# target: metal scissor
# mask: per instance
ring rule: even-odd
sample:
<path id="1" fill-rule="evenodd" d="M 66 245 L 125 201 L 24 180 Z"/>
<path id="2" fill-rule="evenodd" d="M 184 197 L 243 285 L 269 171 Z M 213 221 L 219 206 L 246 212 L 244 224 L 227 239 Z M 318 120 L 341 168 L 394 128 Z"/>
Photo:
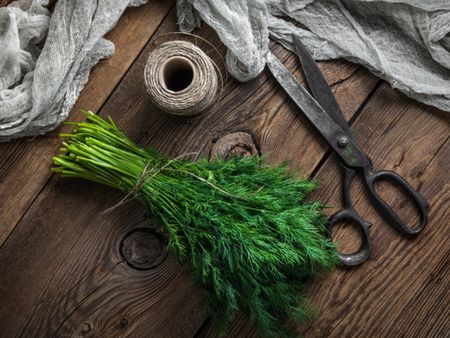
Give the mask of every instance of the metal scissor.
<path id="1" fill-rule="evenodd" d="M 374 171 L 371 160 L 361 149 L 357 144 L 352 134 L 351 130 L 340 109 L 331 90 L 315 62 L 299 39 L 293 37 L 294 44 L 311 91 L 313 96 L 304 88 L 273 54 L 269 52 L 267 58 L 267 65 L 273 75 L 290 97 L 325 139 L 340 158 L 343 169 L 343 198 L 344 208 L 330 217 L 328 225 L 329 229 L 341 221 L 354 221 L 361 231 L 362 244 L 356 252 L 349 254 L 339 253 L 341 264 L 351 266 L 360 264 L 369 258 L 371 254 L 371 240 L 369 232 L 371 224 L 362 219 L 353 207 L 350 195 L 350 186 L 357 172 L 361 174 L 373 206 L 386 222 L 399 232 L 406 235 L 416 235 L 422 231 L 427 223 L 427 212 L 428 204 L 424 198 L 416 191 L 399 175 L 391 171 Z M 375 190 L 374 183 L 381 179 L 386 179 L 391 181 L 401 188 L 414 203 L 420 214 L 420 223 L 413 228 L 406 226 L 395 212 L 379 195 Z"/>

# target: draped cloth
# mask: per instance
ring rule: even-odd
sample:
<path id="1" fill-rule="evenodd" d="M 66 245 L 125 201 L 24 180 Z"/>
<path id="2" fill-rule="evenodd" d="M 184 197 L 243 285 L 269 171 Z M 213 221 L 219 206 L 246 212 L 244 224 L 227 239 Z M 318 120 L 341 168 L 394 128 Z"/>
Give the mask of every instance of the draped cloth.
<path id="1" fill-rule="evenodd" d="M 246 0 L 178 0 L 178 15 L 181 30 L 190 31 L 201 24 L 200 19 L 212 26 L 228 49 L 226 60 L 228 69 L 233 76 L 242 81 L 247 81 L 257 76 L 265 67 L 269 36 L 293 52 L 292 35 L 298 36 L 317 60 L 344 58 L 352 62 L 362 64 L 378 77 L 384 79 L 410 97 L 446 111 L 450 111 L 450 0 L 445 0 Z"/>
<path id="2" fill-rule="evenodd" d="M 114 45 L 103 37 L 116 23 L 128 5 L 140 5 L 144 1 L 128 0 L 101 0 L 97 1 L 85 0 L 57 0 L 52 16 L 46 8 L 48 0 L 20 0 L 0 9 L 0 141 L 25 136 L 42 134 L 55 128 L 65 119 L 87 81 L 90 70 L 99 60 L 111 56 L 114 52 Z"/>
<path id="3" fill-rule="evenodd" d="M 228 49 L 226 61 L 230 74 L 242 82 L 256 78 L 265 66 L 269 37 L 292 50 L 292 35 L 299 36 L 315 58 L 319 60 L 341 58 L 361 64 L 412 98 L 450 112 L 450 2 L 445 0 L 257 0 L 177 0 L 177 11 L 180 30 L 191 31 L 205 22 L 214 29 Z M 0 8 L 0 140 L 42 134 L 55 128 L 65 119 L 87 81 L 91 68 L 101 59 L 112 56 L 115 45 L 102 37 L 115 25 L 127 6 L 140 6 L 148 0 L 58 0 L 52 14 L 46 9 L 47 0 L 19 0 L 6 7 Z"/>

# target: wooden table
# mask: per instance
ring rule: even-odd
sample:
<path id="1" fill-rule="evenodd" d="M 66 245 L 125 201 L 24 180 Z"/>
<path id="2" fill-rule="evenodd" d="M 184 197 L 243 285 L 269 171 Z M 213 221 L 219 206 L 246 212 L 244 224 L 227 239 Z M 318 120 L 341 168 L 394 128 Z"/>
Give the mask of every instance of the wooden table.
<path id="1" fill-rule="evenodd" d="M 33 140 L 23 139 L 0 145 L 0 337 L 36 337 L 53 335 L 63 337 L 95 336 L 174 337 L 212 337 L 217 336 L 205 313 L 201 291 L 193 286 L 187 267 L 179 263 L 151 231 L 143 206 L 134 201 L 105 215 L 101 212 L 119 201 L 123 195 L 106 187 L 80 180 L 63 179 L 50 173 L 51 158 L 60 146 L 59 133 L 71 128 L 63 127 Z M 343 61 L 329 61 L 320 64 L 360 144 L 373 159 L 375 167 L 394 170 L 407 179 L 430 202 L 429 225 L 419 237 L 413 240 L 403 238 L 383 222 L 369 205 L 359 183 L 352 192 L 356 207 L 364 218 L 372 222 L 373 254 L 368 262 L 355 269 L 338 268 L 326 276 L 312 281 L 305 292 L 320 311 L 318 319 L 298 330 L 307 337 L 448 337 L 450 331 L 449 196 L 449 114 L 411 100 L 371 74 L 363 67 Z M 326 211 L 330 214 L 340 206 L 340 173 L 327 146 L 266 71 L 256 79 L 244 84 L 229 80 L 221 103 L 213 113 L 203 118 L 186 122 L 167 117 L 154 111 L 144 88 L 143 69 L 153 38 L 176 29 L 174 2 L 161 0 L 128 10 L 108 37 L 117 45 L 113 58 L 101 62 L 94 68 L 87 84 L 70 115 L 69 120 L 80 120 L 80 107 L 96 111 L 102 116 L 111 115 L 133 140 L 170 155 L 196 151 L 210 157 L 212 150 L 248 154 L 265 154 L 272 164 L 290 160 L 290 167 L 321 182 L 321 188 L 310 197 L 333 207 Z M 229 337 L 252 337 L 257 335 L 257 328 L 239 313 L 229 331 Z M 405 218 L 412 218 L 411 206 L 389 188 L 383 184 L 379 189 Z M 356 249 L 358 241 L 350 226 L 341 227 L 334 238 L 347 250 Z M 297 57 L 275 45 L 274 52 L 301 79 Z M 205 27 L 196 33 L 218 43 L 217 37 Z"/>

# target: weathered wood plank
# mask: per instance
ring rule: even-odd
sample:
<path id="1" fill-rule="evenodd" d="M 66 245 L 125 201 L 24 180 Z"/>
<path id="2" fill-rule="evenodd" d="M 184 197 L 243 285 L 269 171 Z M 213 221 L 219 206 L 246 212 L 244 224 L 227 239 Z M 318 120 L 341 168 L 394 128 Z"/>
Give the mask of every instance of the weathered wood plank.
<path id="1" fill-rule="evenodd" d="M 352 127 L 361 145 L 373 159 L 376 167 L 395 170 L 409 181 L 427 198 L 431 206 L 429 226 L 416 240 L 407 240 L 393 231 L 376 215 L 360 189 L 352 189 L 354 201 L 362 216 L 374 224 L 371 233 L 374 245 L 372 259 L 357 269 L 337 269 L 323 278 L 312 281 L 306 291 L 321 314 L 314 322 L 299 331 L 307 337 L 375 336 L 379 337 L 392 336 L 438 337 L 446 335 L 449 331 L 448 311 L 444 310 L 448 306 L 449 250 L 445 234 L 450 204 L 448 173 L 450 165 L 450 145 L 448 139 L 449 118 L 443 112 L 418 104 L 384 84 L 371 99 Z M 322 184 L 322 188 L 310 197 L 329 205 L 340 206 L 340 174 L 333 156 L 327 159 L 316 177 Z M 235 320 L 227 336 L 232 337 L 257 337 L 257 328 L 240 313 Z M 345 250 L 357 248 L 356 240 L 351 227 L 343 227 L 336 233 L 335 240 L 346 244 L 341 246 Z M 405 217 L 410 216 L 408 205 L 394 194 L 387 194 L 387 199 Z M 207 326 L 200 332 L 199 337 L 216 337 L 214 330 Z"/>
<path id="2" fill-rule="evenodd" d="M 58 133 L 68 129 L 63 127 L 47 135 L 35 138 L 32 142 L 26 139 L 15 140 L 9 143 L 0 143 L 0 198 L 1 202 L 0 207 L 0 247 L 50 177 L 50 169 L 51 163 L 47 160 L 55 153 L 59 146 Z M 89 80 L 72 110 L 69 120 L 79 120 L 81 116 L 79 112 L 80 108 L 88 108 L 92 110 L 98 110 L 110 95 L 164 18 L 165 18 L 175 1 L 150 1 L 150 3 L 138 8 L 131 8 L 127 9 L 117 25 L 106 37 L 115 43 L 116 49 L 115 53 L 110 59 L 102 61 L 92 70 Z"/>
<path id="3" fill-rule="evenodd" d="M 203 320 L 201 295 L 192 285 L 187 271 L 170 257 L 153 269 L 140 271 L 129 267 L 120 253 L 120 242 L 135 229 L 149 229 L 148 221 L 141 218 L 144 210 L 135 203 L 108 215 L 98 214 L 121 196 L 106 188 L 80 181 L 69 182 L 53 178 L 34 202 L 1 252 L 0 262 L 1 332 L 28 335 L 51 333 L 62 335 L 89 335 L 186 336 L 195 332 Z M 381 223 L 367 206 L 363 195 L 357 193 L 354 198 L 361 213 L 373 222 L 374 252 L 372 261 L 356 271 L 337 270 L 323 280 L 311 283 L 309 293 L 322 312 L 321 318 L 302 330 L 307 336 L 361 334 L 413 336 L 443 336 L 449 331 L 445 301 L 449 296 L 445 281 L 449 278 L 447 258 L 449 253 L 442 234 L 448 217 L 448 179 L 441 174 L 448 171 L 449 143 L 439 145 L 431 140 L 445 137 L 443 126 L 448 129 L 448 117 L 437 111 L 418 105 L 383 87 L 357 120 L 355 126 L 362 144 L 380 168 L 389 166 L 404 175 L 430 199 L 432 210 L 429 227 L 424 234 L 413 242 L 404 240 Z M 218 137 L 234 131 L 245 131 L 255 139 L 258 149 L 276 163 L 288 158 L 292 168 L 303 167 L 303 174 L 309 174 L 319 163 L 326 146 L 303 118 L 296 116 L 295 109 L 281 92 L 273 93 L 276 86 L 266 73 L 257 80 L 238 87 L 233 81 L 219 111 L 204 119 L 184 123 L 153 113 L 138 80 L 142 70 L 142 63 L 137 65 L 123 85 L 128 91 L 119 89 L 102 111 L 111 113 L 142 144 L 151 145 L 170 154 L 198 150 L 208 154 Z M 348 116 L 357 110 L 373 79 L 354 65 L 330 63 L 322 66 L 331 82 L 344 81 L 334 87 L 338 99 Z M 324 189 L 314 196 L 331 205 L 338 205 L 340 174 L 328 159 L 319 174 Z M 231 336 L 255 336 L 256 330 L 239 317 L 230 332 Z M 11 148 L 11 156 L 19 156 L 24 147 L 33 148 L 38 139 L 24 146 L 19 142 Z M 39 162 L 51 155 L 38 152 L 29 158 L 34 167 Z M 21 181 L 12 180 L 5 189 L 7 193 L 22 186 Z M 348 229 L 338 232 L 337 240 L 350 236 Z M 5 165 L 5 172 L 13 172 L 20 167 Z M 293 69 L 295 58 L 291 57 L 284 61 Z M 399 212 L 408 210 L 406 204 Z M 392 147 L 385 148 L 389 140 Z M 79 205 L 80 200 L 89 205 Z M 46 180 L 37 185 L 42 187 Z"/>
<path id="4" fill-rule="evenodd" d="M 354 204 L 362 216 L 374 224 L 371 230 L 373 242 L 372 259 L 357 269 L 337 269 L 321 281 L 312 282 L 308 291 L 312 298 L 312 302 L 320 308 L 321 316 L 302 332 L 307 336 L 329 336 L 340 337 L 348 335 L 387 336 L 408 336 L 405 332 L 421 332 L 420 336 L 429 336 L 429 332 L 435 332 L 437 336 L 444 336 L 449 323 L 442 319 L 442 306 L 423 313 L 423 308 L 439 302 L 437 295 L 444 292 L 439 287 L 433 288 L 428 287 L 431 279 L 446 279 L 446 270 L 441 267 L 448 261 L 449 251 L 445 234 L 449 210 L 449 185 L 447 172 L 449 168 L 448 128 L 449 122 L 448 116 L 444 113 L 417 103 L 390 88 L 385 84 L 377 92 L 355 122 L 353 129 L 360 144 L 372 158 L 376 167 L 394 170 L 407 179 L 430 202 L 429 224 L 427 229 L 414 240 L 407 240 L 385 224 L 370 206 L 363 191 L 359 189 L 352 190 Z M 330 205 L 339 205 L 339 187 L 340 181 L 334 160 L 329 158 L 316 177 L 323 183 L 323 189 L 312 196 Z M 404 218 L 413 219 L 407 203 L 390 189 L 384 196 Z M 345 243 L 351 235 L 351 227 L 341 227 L 335 237 L 336 241 Z M 420 302 L 417 298 L 422 299 L 427 305 Z"/>
<path id="5" fill-rule="evenodd" d="M 72 332 L 77 335 L 89 332 L 103 332 L 101 324 L 102 320 L 95 317 L 95 325 L 91 325 L 90 317 L 83 321 L 84 316 L 89 316 L 95 312 L 96 303 L 103 304 L 99 299 L 107 298 L 102 292 L 112 292 L 122 305 L 127 304 L 140 313 L 132 318 L 134 325 L 125 325 L 129 320 L 125 317 L 118 318 L 120 329 L 141 332 L 150 332 L 148 336 L 156 336 L 161 330 L 165 336 L 169 333 L 179 337 L 179 330 L 195 333 L 204 318 L 200 305 L 196 306 L 194 314 L 186 322 L 185 314 L 191 314 L 191 307 L 202 299 L 194 292 L 189 277 L 180 277 L 175 279 L 175 284 L 169 282 L 174 278 L 170 269 L 175 267 L 177 276 L 183 274 L 184 268 L 170 259 L 166 265 L 158 266 L 159 271 L 136 275 L 132 279 L 123 274 L 120 278 L 121 283 L 116 288 L 112 272 L 121 271 L 121 265 L 128 267 L 117 253 L 110 255 L 109 250 L 114 249 L 126 234 L 139 226 L 136 222 L 144 212 L 142 208 L 131 207 L 139 212 L 139 216 L 131 217 L 135 221 L 122 224 L 114 231 L 107 227 L 114 227 L 114 222 L 109 222 L 104 226 L 102 222 L 96 222 L 99 228 L 87 229 L 75 226 L 91 218 L 90 214 L 100 214 L 100 210 L 92 212 L 88 206 L 77 208 L 74 214 L 66 214 L 67 205 L 76 205 L 77 199 L 66 201 L 59 199 L 54 191 L 59 189 L 53 185 L 50 194 L 45 197 L 62 208 L 44 207 L 39 197 L 36 202 L 39 207 L 30 209 L 31 218 L 25 217 L 22 221 L 26 235 L 18 231 L 16 237 L 19 241 L 33 238 L 31 242 L 21 243 L 30 257 L 38 257 L 39 253 L 46 259 L 26 260 L 23 265 L 24 271 L 15 270 L 11 273 L 24 277 L 22 284 L 28 290 L 21 292 L 22 287 L 18 287 L 15 295 L 13 290 L 18 281 L 7 273 L 1 275 L 10 281 L 3 283 L 0 292 L 2 296 L 2 310 L 0 317 L 9 319 L 2 320 L 2 332 L 13 334 L 20 332 L 26 335 L 47 334 L 53 332 Z M 5 271 L 11 270 L 4 263 L 19 264 L 20 259 L 14 256 L 18 251 L 8 251 L 8 244 L 15 241 L 12 237 L 1 251 L 0 270 Z M 148 51 L 141 56 L 135 71 L 130 72 L 129 79 L 122 90 L 128 91 L 132 85 L 138 85 Z M 143 289 L 135 293 L 143 297 L 143 309 L 127 301 L 134 285 L 151 290 L 151 295 Z M 110 318 L 121 316 L 121 312 L 109 311 L 101 312 L 103 321 L 115 325 Z M 126 109 L 118 100 L 112 104 L 118 120 Z M 175 27 L 175 18 L 173 13 L 162 32 L 173 31 Z M 145 90 L 137 86 L 140 90 L 131 92 L 141 100 L 145 97 Z M 32 285 L 27 283 L 27 276 L 37 274 L 38 281 Z M 64 219 L 70 220 L 70 226 L 60 232 L 54 228 L 65 226 Z M 47 259 L 56 252 L 58 255 L 49 266 Z M 170 309 L 166 318 L 160 314 L 161 309 Z M 184 322 L 174 326 L 163 325 L 169 320 L 173 323 Z M 188 300 L 186 303 L 173 305 L 180 299 Z M 152 282 L 152 275 L 160 276 L 157 282 Z M 52 214 L 44 219 L 43 214 L 50 210 Z M 57 180 L 55 175 L 55 180 L 64 186 L 69 182 Z M 158 282 L 168 288 L 160 291 Z M 151 323 L 151 326 L 140 325 L 140 321 Z M 153 321 L 151 316 L 159 316 L 160 321 Z M 160 300 L 167 292 L 171 295 L 166 299 Z M 79 325 L 73 325 L 74 319 L 80 319 Z M 106 236 L 101 235 L 95 231 L 106 231 Z M 114 240 L 109 242 L 107 234 L 113 236 Z M 79 258 L 87 254 L 86 261 Z M 115 198 L 109 193 L 112 204 Z M 98 245 L 99 239 L 102 244 L 109 243 L 105 246 Z M 200 315 L 201 319 L 196 321 L 194 317 Z M 9 305 L 14 313 L 7 311 Z M 96 197 L 101 199 L 103 191 Z M 83 192 L 88 194 L 92 187 Z M 114 220 L 122 219 L 114 215 Z M 100 273 L 102 278 L 95 278 Z M 154 307 L 149 309 L 155 303 Z"/>
<path id="6" fill-rule="evenodd" d="M 259 145 L 262 153 L 268 156 L 268 160 L 273 163 L 280 163 L 288 159 L 290 168 L 295 170 L 301 168 L 301 176 L 309 176 L 319 164 L 328 148 L 327 144 L 321 138 L 314 128 L 290 101 L 290 100 L 274 81 L 273 85 L 277 92 L 269 102 L 261 108 L 253 118 L 245 122 L 240 130 L 251 130 Z M 327 75 L 327 79 L 330 84 L 346 118 L 349 119 L 354 116 L 368 96 L 377 84 L 378 80 L 361 67 L 348 76 L 336 83 Z M 251 337 L 257 335 L 257 328 L 248 321 L 244 314 L 239 313 L 233 323 L 227 336 L 232 337 Z M 199 337 L 219 337 L 209 323 L 199 333 Z M 319 64 L 325 75 L 327 62 Z"/>
<path id="7" fill-rule="evenodd" d="M 3 279 L 0 288 L 3 304 L 0 316 L 4 332 L 11 335 L 20 332 L 29 335 L 43 334 L 56 331 L 63 334 L 88 334 L 97 335 L 101 332 L 128 334 L 144 333 L 148 336 L 179 336 L 173 329 L 188 335 L 196 331 L 204 320 L 201 293 L 194 288 L 185 269 L 170 256 L 154 269 L 137 272 L 127 265 L 117 250 L 125 235 L 137 228 L 149 229 L 142 218 L 143 208 L 135 203 L 105 216 L 99 213 L 120 200 L 120 195 L 108 188 L 76 180 L 62 180 L 55 176 L 48 183 L 23 217 L 0 251 L 0 273 Z M 143 145 L 150 145 L 171 155 L 201 149 L 206 155 L 218 136 L 240 127 L 273 97 L 274 83 L 266 72 L 256 80 L 240 86 L 231 85 L 219 109 L 207 117 L 186 123 L 155 113 L 146 95 L 142 79 L 143 68 L 148 50 L 146 49 L 132 67 L 114 94 L 101 111 L 102 115 L 109 113 L 128 134 Z M 327 63 L 323 66 L 325 73 L 332 77 L 332 83 L 347 79 L 355 70 L 355 64 L 336 67 L 336 63 Z M 173 30 L 175 19 L 172 14 L 160 31 Z M 296 59 L 290 56 L 286 62 L 292 67 L 298 66 Z M 366 74 L 364 83 L 375 85 L 376 80 Z M 278 48 L 279 55 L 285 60 L 290 54 Z M 175 325 L 163 325 L 174 318 L 180 321 Z M 34 281 L 32 287 L 27 281 L 32 277 Z M 355 91 L 361 87 L 356 81 Z M 289 118 L 284 123 L 293 123 Z"/>
<path id="8" fill-rule="evenodd" d="M 450 264 L 449 260 L 450 254 L 447 250 L 446 255 L 446 259 L 441 260 L 424 282 L 424 286 L 422 290 L 404 306 L 404 310 L 402 314 L 402 318 L 398 320 L 398 327 L 396 327 L 396 332 L 401 332 L 404 336 L 409 337 L 414 336 L 419 337 L 439 337 L 444 336 L 450 332 L 449 309 L 450 289 L 447 284 L 450 279 Z M 450 157 L 449 143 L 446 144 L 447 150 L 441 154 Z M 430 321 L 430 314 L 432 314 L 432 324 Z M 448 208 L 448 205 L 443 205 L 442 208 Z M 432 165 L 436 165 L 437 158 Z"/>

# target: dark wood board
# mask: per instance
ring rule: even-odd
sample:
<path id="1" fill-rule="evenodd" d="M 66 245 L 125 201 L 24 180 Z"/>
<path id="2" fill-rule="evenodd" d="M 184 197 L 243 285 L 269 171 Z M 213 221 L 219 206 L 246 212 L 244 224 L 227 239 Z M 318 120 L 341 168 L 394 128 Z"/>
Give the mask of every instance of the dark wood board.
<path id="1" fill-rule="evenodd" d="M 6 143 L 0 143 L 0 200 L 4 201 L 0 206 L 0 247 L 49 179 L 51 163 L 47 159 L 54 155 L 60 144 L 58 133 L 71 129 L 62 127 L 55 131 L 33 139 L 24 138 Z M 92 70 L 88 82 L 69 115 L 69 120 L 77 120 L 81 118 L 80 109 L 99 110 L 114 90 L 150 38 L 173 6 L 174 1 L 152 1 L 141 7 L 127 9 L 114 29 L 105 37 L 115 43 L 116 51 L 110 59 L 102 61 Z"/>
<path id="2" fill-rule="evenodd" d="M 299 330 L 306 337 L 358 337 L 364 335 L 371 337 L 446 337 L 449 331 L 448 308 L 450 293 L 448 286 L 450 279 L 449 263 L 450 251 L 447 239 L 449 210 L 449 178 L 445 173 L 449 166 L 450 146 L 448 136 L 449 120 L 445 113 L 417 103 L 383 84 L 372 97 L 353 124 L 353 129 L 360 144 L 372 158 L 376 167 L 394 170 L 404 176 L 430 203 L 429 225 L 422 235 L 413 240 L 406 239 L 391 229 L 376 214 L 367 201 L 360 183 L 356 181 L 351 193 L 357 209 L 364 218 L 372 222 L 373 253 L 371 259 L 361 267 L 354 269 L 337 269 L 323 278 L 312 281 L 306 291 L 321 314 L 314 322 Z M 322 187 L 310 197 L 335 206 L 329 213 L 336 211 L 340 204 L 340 175 L 334 156 L 329 156 L 314 176 L 322 183 Z M 230 337 L 257 337 L 257 331 L 241 313 L 236 319 L 229 333 Z M 335 237 L 341 248 L 350 251 L 357 248 L 354 231 L 349 225 L 340 228 Z M 400 196 L 382 186 L 380 190 L 386 194 L 386 198 L 405 219 L 414 214 Z M 200 336 L 204 337 L 217 336 L 208 324 Z"/>
<path id="3" fill-rule="evenodd" d="M 370 261 L 355 270 L 336 269 L 321 283 L 312 284 L 308 290 L 313 296 L 312 301 L 323 310 L 321 316 L 304 332 L 306 336 L 328 336 L 339 337 L 351 335 L 358 336 L 364 335 L 378 337 L 428 337 L 432 336 L 443 337 L 449 333 L 448 310 L 450 274 L 447 268 L 450 250 L 445 234 L 448 230 L 449 204 L 449 182 L 447 172 L 449 165 L 450 151 L 448 139 L 449 119 L 444 113 L 416 103 L 383 84 L 371 99 L 355 122 L 353 129 L 358 142 L 370 155 L 376 167 L 394 170 L 410 182 L 430 203 L 428 228 L 416 239 L 407 239 L 394 231 L 382 220 L 370 206 L 362 189 L 356 185 L 352 192 L 355 206 L 361 215 L 372 222 L 373 251 Z M 312 195 L 330 205 L 338 205 L 339 192 L 330 195 L 331 186 L 338 188 L 336 181 L 337 172 L 332 157 L 322 165 L 317 177 L 327 187 Z M 414 219 L 415 213 L 402 196 L 383 185 L 378 189 L 385 198 L 404 219 Z M 350 235 L 351 227 L 345 227 L 337 234 L 336 241 L 345 243 Z M 442 286 L 429 287 L 433 279 L 441 279 Z M 417 300 L 426 296 L 425 304 Z"/>
<path id="4" fill-rule="evenodd" d="M 107 214 L 102 211 L 118 202 L 123 195 L 106 187 L 80 180 L 62 179 L 49 173 L 50 159 L 59 146 L 58 133 L 64 128 L 32 141 L 19 140 L 0 148 L 0 197 L 7 202 L 0 205 L 0 336 L 108 336 L 167 337 L 216 336 L 205 315 L 201 291 L 193 287 L 187 267 L 177 261 L 153 231 L 154 224 L 144 216 L 146 210 L 134 201 Z M 391 89 L 359 66 L 343 61 L 331 61 L 320 65 L 357 137 L 378 168 L 393 169 L 405 177 L 429 199 L 431 205 L 429 229 L 414 241 L 406 240 L 394 232 L 374 214 L 357 182 L 352 196 L 362 215 L 373 223 L 374 252 L 371 260 L 360 268 L 351 270 L 338 269 L 320 279 L 312 281 L 306 291 L 321 313 L 317 320 L 299 329 L 305 336 L 371 336 L 440 337 L 450 331 L 448 318 L 449 276 L 446 236 L 449 203 L 448 184 L 449 155 L 448 134 L 449 120 L 446 114 L 417 103 Z M 288 160 L 292 169 L 301 168 L 301 175 L 314 177 L 322 182 L 321 189 L 310 197 L 338 207 L 340 175 L 326 145 L 266 71 L 254 80 L 241 85 L 230 78 L 220 104 L 213 113 L 200 119 L 180 121 L 155 112 L 147 97 L 143 83 L 143 68 L 152 44 L 150 38 L 176 29 L 174 9 L 167 15 L 173 3 L 153 1 L 140 9 L 129 9 L 109 36 L 117 45 L 116 56 L 95 67 L 87 86 L 70 116 L 71 121 L 81 118 L 77 110 L 81 107 L 99 111 L 102 116 L 111 115 L 130 137 L 143 146 L 150 146 L 171 156 L 196 150 L 207 156 L 222 153 L 264 154 L 272 164 Z M 257 336 L 257 329 L 239 313 L 228 333 L 231 338 Z M 301 79 L 297 58 L 278 46 L 273 46 L 276 54 Z M 358 241 L 345 225 L 337 232 L 336 239 L 353 248 Z M 218 38 L 205 26 L 198 33 L 219 45 Z M 399 201 L 400 212 L 409 215 L 408 206 Z M 382 186 L 389 200 L 393 192 Z M 132 52 L 123 51 L 125 44 Z M 139 255 L 126 255 L 137 250 Z"/>

